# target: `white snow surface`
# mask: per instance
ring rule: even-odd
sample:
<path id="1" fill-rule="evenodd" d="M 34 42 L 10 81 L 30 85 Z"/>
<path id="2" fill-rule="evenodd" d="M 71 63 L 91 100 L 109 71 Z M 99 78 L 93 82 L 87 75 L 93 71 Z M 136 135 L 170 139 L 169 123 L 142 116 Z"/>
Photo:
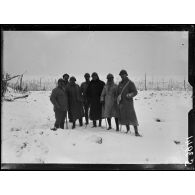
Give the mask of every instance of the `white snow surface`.
<path id="1" fill-rule="evenodd" d="M 77 120 L 76 129 L 72 130 L 69 122 L 69 129 L 59 129 L 55 131 L 50 130 L 55 121 L 53 106 L 50 101 L 49 97 L 51 93 L 50 91 L 36 91 L 30 92 L 28 97 L 24 99 L 18 99 L 11 102 L 4 101 L 2 104 L 2 124 L 1 137 L 2 135 L 1 145 L 2 163 L 85 163 L 132 164 L 143 164 L 184 163 L 188 160 L 185 152 L 186 146 L 185 142 L 188 136 L 188 113 L 192 107 L 191 91 L 139 91 L 138 95 L 134 98 L 134 104 L 139 124 L 139 131 L 143 137 L 136 137 L 132 125 L 130 134 L 126 134 L 124 125 L 121 132 L 116 132 L 114 119 L 112 119 L 112 130 L 106 130 L 106 124 L 104 118 L 102 122 L 102 127 L 92 128 L 92 122 L 87 126 L 79 127 Z M 14 93 L 10 89 L 8 93 Z M 160 122 L 156 121 L 157 118 Z"/>

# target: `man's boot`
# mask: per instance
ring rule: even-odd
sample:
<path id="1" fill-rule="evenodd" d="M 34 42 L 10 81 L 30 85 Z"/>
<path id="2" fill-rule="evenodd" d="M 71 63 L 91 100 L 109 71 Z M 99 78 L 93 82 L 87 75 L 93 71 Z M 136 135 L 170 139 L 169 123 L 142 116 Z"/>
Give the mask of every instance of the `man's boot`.
<path id="1" fill-rule="evenodd" d="M 55 127 L 51 128 L 51 130 L 56 131 L 57 129 L 58 128 Z"/>
<path id="2" fill-rule="evenodd" d="M 126 125 L 127 132 L 126 132 L 127 134 L 130 130 L 130 126 L 128 125 Z"/>
<path id="3" fill-rule="evenodd" d="M 108 126 L 107 130 L 108 130 L 112 129 L 111 124 L 111 118 L 107 118 L 109 128 Z"/>
<path id="4" fill-rule="evenodd" d="M 85 117 L 86 121 L 86 123 L 84 124 L 88 125 L 89 123 L 88 117 Z"/>
<path id="5" fill-rule="evenodd" d="M 79 120 L 80 127 L 81 126 L 83 126 L 83 122 L 81 117 Z"/>
<path id="6" fill-rule="evenodd" d="M 99 120 L 99 127 L 101 127 L 101 124 L 102 120 L 100 118 Z"/>
<path id="7" fill-rule="evenodd" d="M 119 127 L 118 118 L 115 118 L 116 127 L 116 131 L 119 131 Z"/>
<path id="8" fill-rule="evenodd" d="M 140 136 L 141 138 L 141 135 L 139 134 L 137 126 L 134 126 L 135 134 L 135 136 Z"/>
<path id="9" fill-rule="evenodd" d="M 72 129 L 75 129 L 75 122 L 74 120 L 72 127 Z"/>
<path id="10" fill-rule="evenodd" d="M 93 127 L 91 128 L 93 128 L 97 127 L 96 122 L 96 120 L 93 120 Z"/>
<path id="11" fill-rule="evenodd" d="M 88 125 L 89 123 L 88 117 L 88 113 L 86 113 L 85 118 L 86 123 L 84 124 Z"/>

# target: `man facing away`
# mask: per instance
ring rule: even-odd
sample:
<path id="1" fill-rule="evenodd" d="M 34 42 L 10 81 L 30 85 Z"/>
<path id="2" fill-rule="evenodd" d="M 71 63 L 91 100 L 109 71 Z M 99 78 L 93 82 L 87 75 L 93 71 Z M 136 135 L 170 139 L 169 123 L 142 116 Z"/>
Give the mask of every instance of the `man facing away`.
<path id="1" fill-rule="evenodd" d="M 98 75 L 95 71 L 93 74 L 92 72 L 92 80 L 90 82 L 86 92 L 88 100 L 89 100 L 90 108 L 90 118 L 93 122 L 93 127 L 97 127 L 96 120 L 99 120 L 99 127 L 101 127 L 102 115 L 102 106 L 100 101 L 100 97 L 105 83 L 99 79 Z"/>
<path id="2" fill-rule="evenodd" d="M 67 94 L 65 90 L 64 81 L 63 79 L 59 79 L 58 82 L 58 86 L 54 89 L 53 89 L 50 97 L 50 101 L 51 101 L 54 107 L 55 117 L 56 120 L 53 128 L 50 129 L 56 131 L 59 128 L 64 129 L 65 118 L 67 113 L 68 105 L 68 99 Z"/>
<path id="3" fill-rule="evenodd" d="M 88 73 L 87 72 L 84 76 L 85 80 L 86 81 L 82 83 L 80 87 L 81 88 L 81 92 L 83 99 L 84 111 L 85 119 L 86 123 L 84 124 L 88 125 L 89 123 L 89 119 L 88 121 L 89 115 L 88 117 L 89 113 L 88 115 L 89 111 L 89 104 L 86 93 L 88 87 L 90 82 L 90 74 Z"/>
<path id="4" fill-rule="evenodd" d="M 128 125 L 133 125 L 134 127 L 135 132 L 135 136 L 140 136 L 140 134 L 138 132 L 138 123 L 134 107 L 133 97 L 137 95 L 137 90 L 134 83 L 128 78 L 128 75 L 126 70 L 121 70 L 119 74 L 122 80 L 121 81 L 118 86 L 118 97 L 121 96 L 120 101 L 118 98 L 119 117 L 119 123 L 122 125 L 126 125 L 127 130 L 127 134 L 130 129 L 130 126 Z"/>
<path id="5" fill-rule="evenodd" d="M 108 130 L 112 129 L 111 122 L 111 118 L 114 117 L 115 119 L 116 127 L 116 131 L 119 131 L 118 117 L 117 106 L 117 86 L 114 82 L 114 76 L 112 74 L 108 74 L 107 77 L 107 82 L 103 89 L 102 93 L 101 94 L 101 101 L 103 106 L 103 110 L 102 114 L 103 118 L 107 118 L 108 124 L 109 125 L 107 129 Z"/>

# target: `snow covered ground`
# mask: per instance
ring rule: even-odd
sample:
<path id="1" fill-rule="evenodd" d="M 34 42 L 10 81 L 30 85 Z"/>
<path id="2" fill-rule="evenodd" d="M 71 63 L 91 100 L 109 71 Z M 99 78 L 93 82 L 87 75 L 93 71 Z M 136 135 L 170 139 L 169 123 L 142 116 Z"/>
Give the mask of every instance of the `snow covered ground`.
<path id="1" fill-rule="evenodd" d="M 125 134 L 125 127 L 122 127 L 122 132 L 117 132 L 114 130 L 107 131 L 105 127 L 105 120 L 103 120 L 103 128 L 91 128 L 92 124 L 90 123 L 87 128 L 78 126 L 78 122 L 75 130 L 70 129 L 71 125 L 69 123 L 69 129 L 53 131 L 50 130 L 54 123 L 54 116 L 53 107 L 50 102 L 49 97 L 51 92 L 47 91 L 37 91 L 35 92 L 30 92 L 28 97 L 24 99 L 18 99 L 11 102 L 5 100 L 2 105 L 2 128 L 1 132 L 2 138 L 1 143 L 2 163 L 110 163 L 130 164 L 149 163 L 185 163 L 187 159 L 185 151 L 186 147 L 185 141 L 188 136 L 188 113 L 192 106 L 191 92 L 183 91 L 139 91 L 139 94 L 134 98 L 135 108 L 139 123 L 139 129 L 143 137 L 135 137 L 133 131 L 133 127 L 131 127 L 131 134 Z M 114 120 L 112 118 L 112 126 L 115 128 Z M 10 95 L 14 92 L 9 91 Z"/>

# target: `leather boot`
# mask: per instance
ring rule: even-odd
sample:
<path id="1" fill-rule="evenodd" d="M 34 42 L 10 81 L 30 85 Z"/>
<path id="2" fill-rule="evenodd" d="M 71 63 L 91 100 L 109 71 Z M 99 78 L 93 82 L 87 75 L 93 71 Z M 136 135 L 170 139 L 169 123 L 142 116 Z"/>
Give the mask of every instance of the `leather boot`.
<path id="1" fill-rule="evenodd" d="M 116 131 L 119 131 L 119 127 L 118 118 L 115 118 L 116 127 Z"/>
<path id="2" fill-rule="evenodd" d="M 75 122 L 74 120 L 72 127 L 72 129 L 75 129 Z"/>
<path id="3" fill-rule="evenodd" d="M 126 132 L 127 134 L 130 130 L 130 126 L 128 125 L 126 125 L 127 132 Z"/>
<path id="4" fill-rule="evenodd" d="M 141 136 L 138 131 L 138 127 L 136 126 L 134 126 L 135 136 L 137 136 L 141 137 Z"/>
<path id="5" fill-rule="evenodd" d="M 96 120 L 93 120 L 93 127 L 91 128 L 93 128 L 97 127 L 96 122 Z"/>
<path id="6" fill-rule="evenodd" d="M 107 118 L 108 123 L 108 127 L 107 130 L 108 130 L 112 129 L 111 124 L 111 118 Z"/>

